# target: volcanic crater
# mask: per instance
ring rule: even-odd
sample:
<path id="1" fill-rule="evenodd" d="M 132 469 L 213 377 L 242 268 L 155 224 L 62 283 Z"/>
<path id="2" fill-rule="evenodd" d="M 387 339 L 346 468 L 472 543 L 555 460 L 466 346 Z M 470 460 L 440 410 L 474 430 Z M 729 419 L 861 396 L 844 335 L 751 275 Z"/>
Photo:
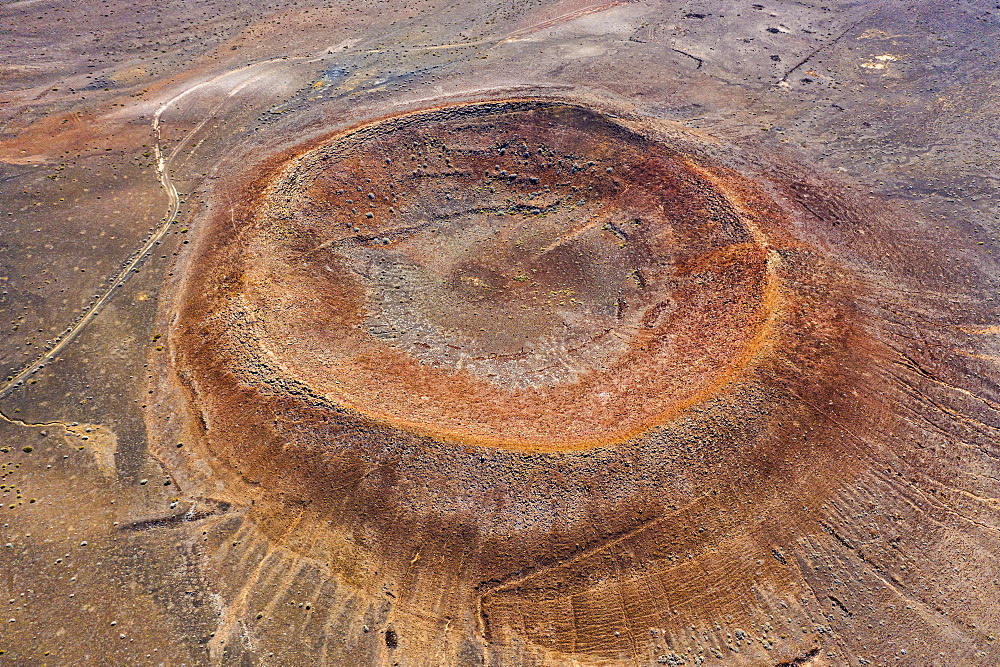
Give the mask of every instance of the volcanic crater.
<path id="1" fill-rule="evenodd" d="M 446 441 L 540 451 L 580 449 L 632 438 L 707 396 L 734 377 L 758 353 L 773 322 L 779 288 L 764 222 L 691 159 L 578 106 L 527 101 L 463 106 L 394 118 L 353 132 L 305 153 L 279 174 L 261 198 L 258 214 L 240 231 L 238 254 L 229 259 L 241 274 L 226 300 L 253 315 L 243 340 L 254 359 L 269 359 L 277 375 L 300 382 L 332 403 L 382 423 Z"/>
<path id="2" fill-rule="evenodd" d="M 578 616 L 561 631 L 550 623 L 565 599 L 605 606 L 609 582 L 634 581 L 637 607 L 655 614 L 667 589 L 678 622 L 707 623 L 706 607 L 676 568 L 676 553 L 687 553 L 692 565 L 723 573 L 740 569 L 744 553 L 791 540 L 824 495 L 859 471 L 853 445 L 838 434 L 865 410 L 851 396 L 875 354 L 853 301 L 862 290 L 848 272 L 799 236 L 802 196 L 726 166 L 710 140 L 678 131 L 668 135 L 573 103 L 528 99 L 459 104 L 398 115 L 307 142 L 240 185 L 245 196 L 216 215 L 200 237 L 170 312 L 172 374 L 153 386 L 164 405 L 187 406 L 186 414 L 151 412 L 151 428 L 165 440 L 193 442 L 182 451 L 166 447 L 161 458 L 187 486 L 224 485 L 228 501 L 246 505 L 267 539 L 321 562 L 365 596 L 395 585 L 394 603 L 413 633 L 435 636 L 414 619 L 443 612 L 488 642 L 521 637 L 547 649 L 616 657 L 632 640 L 610 631 L 607 619 Z M 761 608 L 737 601 L 795 585 L 785 568 L 768 567 L 738 584 L 713 580 L 705 584 L 730 589 L 718 607 L 750 623 Z M 865 214 L 847 199 L 799 181 L 813 211 Z M 606 559 L 610 548 L 644 551 L 648 566 L 620 570 Z M 774 655 L 798 656 L 813 644 L 801 637 Z M 442 555 L 433 562 L 419 560 L 429 550 Z"/>

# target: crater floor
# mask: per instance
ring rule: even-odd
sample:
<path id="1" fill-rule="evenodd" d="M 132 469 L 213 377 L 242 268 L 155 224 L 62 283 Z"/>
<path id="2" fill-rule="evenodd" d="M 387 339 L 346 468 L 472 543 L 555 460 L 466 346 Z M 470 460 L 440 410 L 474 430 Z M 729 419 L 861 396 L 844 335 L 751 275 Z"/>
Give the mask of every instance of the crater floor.
<path id="1" fill-rule="evenodd" d="M 779 289 L 761 220 L 686 157 L 577 106 L 537 102 L 510 102 L 456 107 L 395 118 L 351 132 L 305 154 L 279 174 L 259 206 L 260 215 L 240 226 L 239 254 L 225 257 L 241 271 L 239 294 L 226 297 L 240 312 L 223 321 L 240 323 L 247 308 L 253 315 L 253 358 L 268 357 L 277 369 L 338 405 L 400 428 L 447 440 L 545 452 L 591 447 L 636 436 L 728 383 L 757 354 L 773 321 Z"/>

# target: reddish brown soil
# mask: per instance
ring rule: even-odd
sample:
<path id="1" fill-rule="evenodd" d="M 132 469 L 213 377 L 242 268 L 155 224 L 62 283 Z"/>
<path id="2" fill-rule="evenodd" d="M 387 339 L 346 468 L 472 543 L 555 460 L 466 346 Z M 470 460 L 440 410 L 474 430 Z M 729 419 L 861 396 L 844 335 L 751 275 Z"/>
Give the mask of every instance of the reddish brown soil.
<path id="1" fill-rule="evenodd" d="M 0 311 L 9 314 L 0 337 L 0 467 L 1 664 L 510 666 L 1000 665 L 1000 446 L 1000 277 L 995 178 L 997 13 L 974 2 L 676 3 L 566 0 L 332 3 L 64 3 L 31 0 L 4 3 L 6 62 L 0 66 Z"/>
<path id="2" fill-rule="evenodd" d="M 280 370 L 338 405 L 393 426 L 445 440 L 545 451 L 587 448 L 636 436 L 718 390 L 757 356 L 774 321 L 779 279 L 758 219 L 726 198 L 709 178 L 678 155 L 571 106 L 505 105 L 454 108 L 376 125 L 306 154 L 274 182 L 255 220 L 247 222 L 236 257 L 226 260 L 240 265 L 240 309 L 252 311 L 254 323 L 244 339 L 254 358 L 269 358 Z"/>
<path id="3" fill-rule="evenodd" d="M 250 187 L 241 210 L 220 216 L 198 249 L 169 343 L 204 458 L 236 497 L 253 498 L 255 520 L 272 540 L 319 559 L 362 590 L 392 579 L 397 613 L 446 617 L 473 635 L 509 648 L 522 639 L 547 650 L 616 659 L 640 649 L 653 627 L 710 627 L 710 618 L 748 625 L 769 617 L 776 635 L 767 655 L 790 658 L 809 652 L 817 639 L 799 628 L 798 575 L 776 546 L 795 539 L 827 495 L 859 474 L 858 443 L 844 436 L 865 420 L 854 398 L 878 352 L 854 303 L 861 286 L 793 233 L 799 209 L 781 207 L 762 187 L 706 156 L 706 148 L 690 138 L 657 141 L 581 107 L 528 100 L 456 106 L 389 119 L 305 146 Z M 408 624 L 406 633 L 423 646 L 440 630 Z M 811 208 L 852 205 L 833 190 Z M 760 554 L 757 571 L 745 571 L 747 554 Z M 766 609 L 791 608 L 781 622 Z"/>

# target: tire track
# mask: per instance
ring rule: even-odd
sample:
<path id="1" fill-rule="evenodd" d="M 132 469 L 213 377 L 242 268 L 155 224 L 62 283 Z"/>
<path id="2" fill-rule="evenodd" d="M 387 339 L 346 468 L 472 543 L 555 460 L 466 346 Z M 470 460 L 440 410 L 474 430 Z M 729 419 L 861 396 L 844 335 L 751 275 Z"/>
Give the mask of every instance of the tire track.
<path id="1" fill-rule="evenodd" d="M 310 59 L 301 57 L 270 59 L 235 69 L 189 87 L 159 106 L 154 114 L 151 125 L 155 138 L 154 152 L 156 157 L 158 179 L 167 196 L 167 212 L 160 225 L 132 255 L 98 297 L 82 315 L 78 317 L 49 350 L 31 362 L 0 387 L 0 399 L 4 398 L 23 385 L 25 381 L 57 357 L 98 314 L 137 269 L 150 252 L 167 234 L 180 209 L 180 197 L 170 175 L 170 165 L 188 143 L 221 108 L 231 98 L 265 75 L 265 72 L 244 81 L 231 90 L 174 148 L 168 156 L 164 156 L 161 132 L 161 121 L 163 113 L 195 91 L 237 74 L 278 62 L 290 64 L 298 61 L 316 62 L 319 58 Z"/>

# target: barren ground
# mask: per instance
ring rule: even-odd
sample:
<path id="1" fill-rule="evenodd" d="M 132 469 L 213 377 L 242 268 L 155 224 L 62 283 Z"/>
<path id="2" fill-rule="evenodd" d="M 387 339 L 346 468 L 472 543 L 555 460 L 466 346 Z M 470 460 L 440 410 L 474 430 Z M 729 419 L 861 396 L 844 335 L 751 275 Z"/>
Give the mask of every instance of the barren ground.
<path id="1" fill-rule="evenodd" d="M 1000 662 L 1000 449 L 997 154 L 1000 9 L 988 2 L 508 2 L 224 3 L 19 0 L 2 4 L 0 81 L 0 605 L 0 665 L 990 665 Z"/>

